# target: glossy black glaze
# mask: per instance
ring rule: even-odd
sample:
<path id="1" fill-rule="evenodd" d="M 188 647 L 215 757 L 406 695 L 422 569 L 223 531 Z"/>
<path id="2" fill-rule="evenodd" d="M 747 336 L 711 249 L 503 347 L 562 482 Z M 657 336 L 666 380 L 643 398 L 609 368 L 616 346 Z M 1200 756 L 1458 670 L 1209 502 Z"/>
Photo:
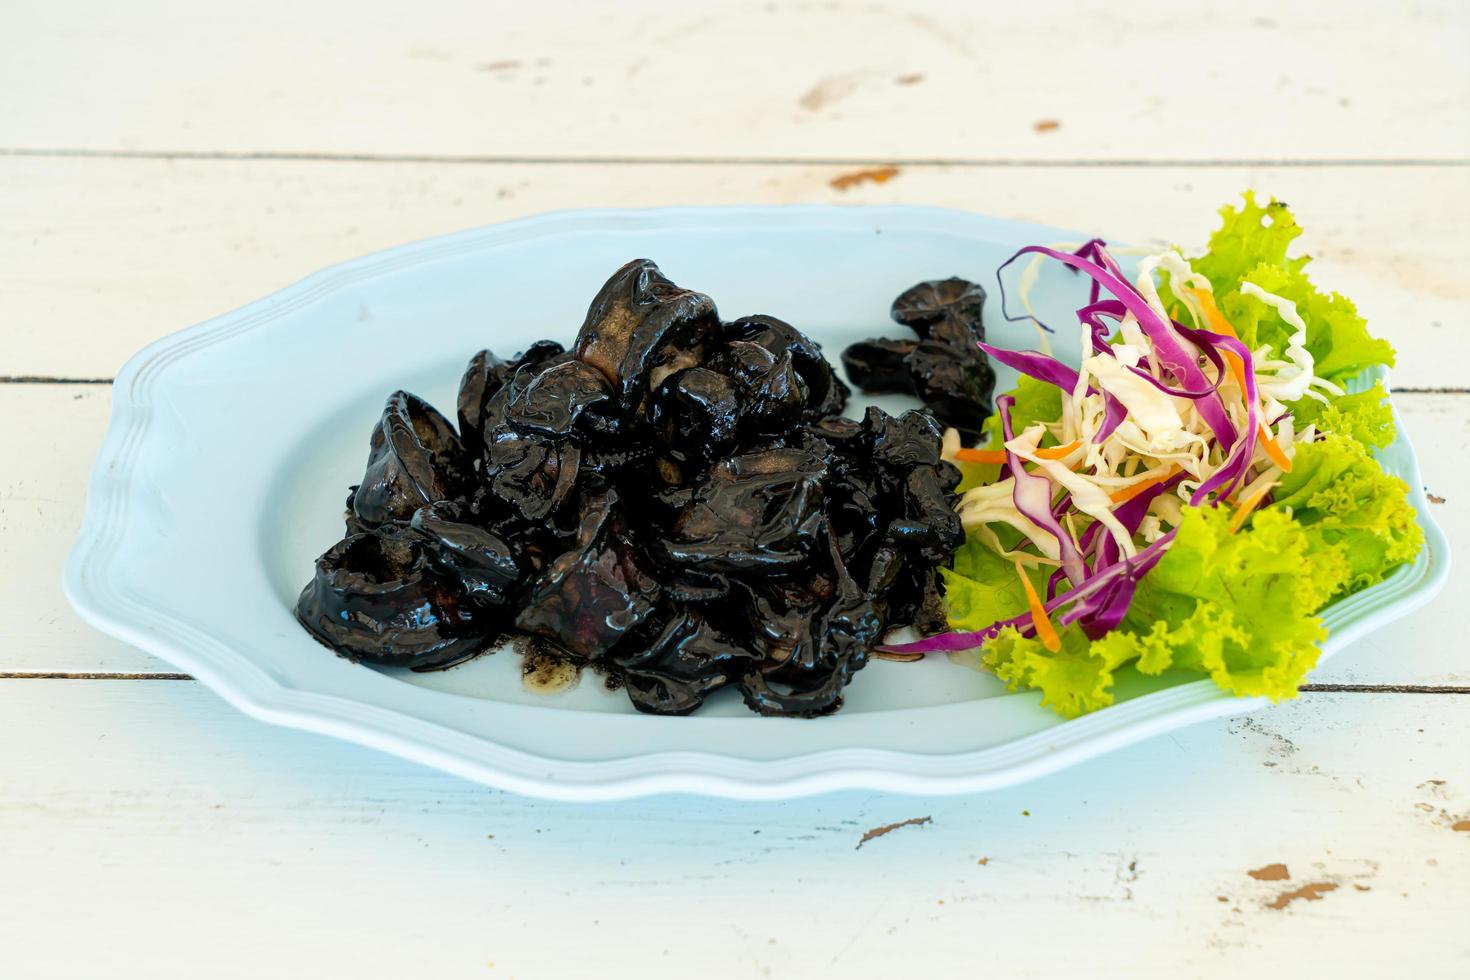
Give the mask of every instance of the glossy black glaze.
<path id="1" fill-rule="evenodd" d="M 370 529 L 386 523 L 408 520 L 419 507 L 464 494 L 469 484 L 469 460 L 451 424 L 434 408 L 414 395 L 398 390 L 389 397 L 378 426 L 373 432 L 365 476 L 349 497 L 349 506 L 358 529 Z"/>
<path id="2" fill-rule="evenodd" d="M 346 537 L 317 560 L 314 577 L 301 594 L 296 611 L 299 622 L 315 637 L 349 660 L 404 667 L 430 666 L 460 659 L 478 650 L 500 628 L 491 610 L 467 597 L 465 588 L 451 570 L 436 565 L 424 543 L 404 527 L 392 524 Z"/>
<path id="3" fill-rule="evenodd" d="M 876 338 L 850 345 L 842 354 L 843 365 L 851 381 L 867 394 L 895 393 L 916 395 L 943 424 L 956 428 L 968 442 L 979 437 L 981 422 L 990 414 L 995 377 L 987 357 L 977 344 L 985 339 L 982 316 L 985 291 L 978 285 L 959 278 L 923 282 L 902 293 L 894 302 L 890 314 L 895 321 L 913 330 L 919 340 Z"/>
<path id="4" fill-rule="evenodd" d="M 317 638 L 352 659 L 417 666 L 445 663 L 477 651 L 509 627 L 610 673 L 641 711 L 686 715 L 722 686 L 738 689 L 751 709 L 768 714 L 814 716 L 839 708 L 844 688 L 889 625 L 932 620 L 943 606 L 937 572 L 964 536 L 951 506 L 959 472 L 939 459 L 939 427 L 923 412 L 894 417 L 871 408 L 860 422 L 840 417 L 849 392 L 813 342 L 789 324 L 767 315 L 720 323 L 713 300 L 670 283 L 651 261 L 639 260 L 622 267 L 599 292 L 570 351 L 547 341 L 508 361 L 483 350 L 472 359 L 459 387 L 457 436 L 439 413 L 409 394 L 394 394 L 373 437 L 367 475 L 349 499 L 348 537 L 323 556 L 298 605 L 298 617 Z M 903 352 L 951 337 L 969 299 L 958 294 Z"/>

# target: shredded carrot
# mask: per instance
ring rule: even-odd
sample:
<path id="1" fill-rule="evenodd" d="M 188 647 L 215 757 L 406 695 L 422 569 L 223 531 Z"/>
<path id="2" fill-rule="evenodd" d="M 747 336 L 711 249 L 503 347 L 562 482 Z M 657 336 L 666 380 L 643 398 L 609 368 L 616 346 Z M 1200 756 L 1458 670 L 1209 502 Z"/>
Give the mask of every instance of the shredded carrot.
<path id="1" fill-rule="evenodd" d="M 1015 563 L 1016 570 L 1022 581 L 1027 597 L 1031 618 L 1038 638 L 1049 652 L 1059 652 L 1061 644 L 1060 638 L 1051 622 L 1034 586 L 1025 572 L 1021 563 L 1018 559 Z"/>
<path id="2" fill-rule="evenodd" d="M 1002 450 L 988 450 L 961 448 L 953 453 L 954 459 L 963 462 L 1003 465 L 1006 461 L 1006 452 Z M 1054 460 L 1062 459 L 1081 445 L 1080 440 L 1063 446 L 1040 448 L 1034 452 L 1039 459 Z"/>
<path id="3" fill-rule="evenodd" d="M 1064 446 L 1051 447 L 1047 448 L 1039 448 L 1034 452 L 1039 459 L 1056 460 L 1061 459 L 1068 455 L 1081 445 L 1080 439 Z"/>
<path id="4" fill-rule="evenodd" d="M 1219 310 L 1211 293 L 1202 289 L 1191 287 L 1184 287 L 1183 291 L 1189 294 L 1196 300 L 1210 325 L 1216 332 L 1238 340 L 1239 336 L 1229 322 Z"/>
<path id="5" fill-rule="evenodd" d="M 1239 340 L 1239 336 L 1229 322 L 1218 309 L 1211 294 L 1201 289 L 1185 288 L 1186 292 L 1193 296 L 1199 304 L 1211 328 L 1218 333 Z M 1265 423 L 1261 422 L 1258 427 L 1258 439 L 1267 456 L 1286 473 L 1291 471 L 1292 463 L 1280 446 Z M 1239 387 L 1245 392 L 1245 371 L 1242 359 L 1234 351 L 1224 350 L 1223 354 Z"/>
<path id="6" fill-rule="evenodd" d="M 1272 482 L 1265 485 L 1254 492 L 1239 505 L 1231 521 L 1229 528 L 1230 533 L 1236 533 L 1245 522 L 1253 511 L 1261 502 L 1276 484 Z"/>
<path id="7" fill-rule="evenodd" d="M 1124 487 L 1110 495 L 1110 500 L 1116 504 L 1124 503 L 1150 488 L 1159 484 L 1166 482 L 1181 472 L 1182 468 L 1176 465 L 1161 475 Z"/>
<path id="8" fill-rule="evenodd" d="M 1272 434 L 1268 426 L 1262 421 L 1259 425 L 1258 436 L 1261 446 L 1271 460 L 1285 472 L 1292 472 L 1292 461 L 1285 453 Z"/>
<path id="9" fill-rule="evenodd" d="M 1182 290 L 1193 296 L 1200 307 L 1210 328 L 1220 334 L 1239 341 L 1239 336 L 1229 322 L 1219 310 L 1214 301 L 1212 294 L 1201 289 L 1187 287 Z M 1237 383 L 1243 392 L 1245 388 L 1245 375 L 1243 361 L 1235 351 L 1225 350 L 1223 354 Z"/>
<path id="10" fill-rule="evenodd" d="M 963 462 L 1004 465 L 1007 453 L 1003 450 L 985 450 L 962 448 L 953 453 L 955 460 Z"/>

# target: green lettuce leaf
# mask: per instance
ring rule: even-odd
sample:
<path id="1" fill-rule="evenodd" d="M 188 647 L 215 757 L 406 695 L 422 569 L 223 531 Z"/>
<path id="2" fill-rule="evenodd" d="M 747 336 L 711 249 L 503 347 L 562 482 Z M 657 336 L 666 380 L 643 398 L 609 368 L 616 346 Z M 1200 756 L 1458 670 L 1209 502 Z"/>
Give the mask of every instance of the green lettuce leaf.
<path id="1" fill-rule="evenodd" d="M 1379 449 L 1387 447 L 1396 436 L 1397 431 L 1388 399 L 1388 393 L 1381 382 L 1376 382 L 1371 388 L 1363 392 L 1331 398 L 1324 402 L 1311 398 L 1304 398 L 1287 405 L 1293 416 L 1293 428 L 1300 433 L 1308 424 L 1315 425 L 1319 432 L 1341 434 L 1369 447 Z"/>
<path id="2" fill-rule="evenodd" d="M 1252 190 L 1243 193 L 1243 206 L 1238 209 L 1228 204 L 1219 210 L 1222 226 L 1211 235 L 1206 253 L 1189 264 L 1210 280 L 1216 294 L 1235 290 L 1251 271 L 1262 265 L 1275 266 L 1297 273 L 1311 260 L 1306 256 L 1288 260 L 1287 249 L 1303 231 L 1285 203 L 1272 199 L 1265 207 L 1258 204 Z"/>
<path id="3" fill-rule="evenodd" d="M 1251 350 L 1268 343 L 1279 355 L 1293 331 L 1272 307 L 1239 292 L 1241 283 L 1248 280 L 1269 292 L 1294 302 L 1308 329 L 1307 349 L 1314 355 L 1317 375 L 1332 380 L 1343 380 L 1374 364 L 1394 364 L 1394 350 L 1387 342 L 1368 333 L 1366 322 L 1349 300 L 1339 294 L 1319 292 L 1303 271 L 1311 257 L 1287 258 L 1287 249 L 1302 230 L 1285 204 L 1274 199 L 1262 207 L 1248 190 L 1241 208 L 1227 206 L 1221 209 L 1222 225 L 1211 237 L 1206 254 L 1190 261 L 1193 268 L 1210 279 L 1219 307 Z"/>
<path id="4" fill-rule="evenodd" d="M 1423 534 L 1407 496 L 1410 489 L 1403 480 L 1384 471 L 1360 442 L 1346 435 L 1334 434 L 1315 442 L 1297 446 L 1291 473 L 1283 475 L 1268 510 L 1290 515 L 1303 527 L 1316 553 L 1336 553 L 1347 570 L 1330 595 L 1354 592 L 1383 580 L 1392 569 L 1417 557 L 1423 545 Z M 1263 512 L 1252 520 L 1256 524 L 1265 516 Z"/>
<path id="5" fill-rule="evenodd" d="M 953 629 L 973 631 L 983 629 L 998 621 L 1019 615 L 1028 608 L 1025 591 L 1014 565 L 975 536 L 971 534 L 956 553 L 953 569 L 940 569 L 944 581 L 949 623 Z M 1044 581 L 1038 577 L 1040 573 L 1033 573 L 1033 585 L 1044 589 Z"/>
<path id="6" fill-rule="evenodd" d="M 1317 290 L 1303 273 L 1291 271 L 1279 266 L 1260 265 L 1248 273 L 1248 279 L 1262 289 L 1295 303 L 1298 314 L 1307 325 L 1307 349 L 1313 356 L 1315 374 L 1328 380 L 1342 381 L 1373 365 L 1394 363 L 1395 353 L 1391 344 L 1368 333 L 1366 322 L 1351 301 L 1337 293 L 1325 294 Z M 1252 351 L 1267 343 L 1277 355 L 1284 351 L 1293 331 L 1276 309 L 1256 298 L 1234 291 L 1221 294 L 1217 286 L 1216 293 L 1220 308 Z"/>
<path id="7" fill-rule="evenodd" d="M 1058 632 L 1062 643 L 1058 652 L 1053 653 L 1035 638 L 1025 637 L 1013 628 L 1006 628 L 985 645 L 981 661 L 1014 691 L 1029 688 L 1040 690 L 1042 694 L 1041 704 L 1070 719 L 1113 704 L 1114 671 L 1123 663 L 1112 658 L 1110 650 L 1091 642 L 1077 627 L 1069 627 Z"/>
<path id="8" fill-rule="evenodd" d="M 1141 584 L 1121 630 L 1100 639 L 1110 659 L 1136 655 L 1141 672 L 1158 673 L 1167 668 L 1184 668 L 1208 674 L 1220 687 L 1242 696 L 1264 695 L 1275 700 L 1291 697 L 1318 657 L 1318 643 L 1327 636 L 1316 613 L 1339 588 L 1349 569 L 1338 553 L 1316 548 L 1307 530 L 1285 513 L 1258 513 L 1247 531 L 1229 532 L 1231 515 L 1227 508 L 1187 509 L 1174 543 L 1157 566 Z"/>
<path id="9" fill-rule="evenodd" d="M 1305 527 L 1283 512 L 1258 513 L 1249 530 L 1229 532 L 1230 514 L 1225 508 L 1187 508 L 1174 543 L 1153 571 L 1141 583 L 1122 627 L 1089 644 L 1078 629 L 1063 630 L 1061 650 L 1052 654 L 1038 641 L 1006 630 L 981 651 L 982 662 L 1014 689 L 1029 687 L 1043 691 L 1043 703 L 1069 718 L 1111 704 L 1114 670 L 1131 661 L 1142 673 L 1157 674 L 1172 668 L 1204 673 L 1223 689 L 1242 696 L 1262 695 L 1277 700 L 1292 696 L 1317 659 L 1325 631 L 1316 613 L 1350 574 L 1348 559 L 1336 549 L 1319 547 Z"/>

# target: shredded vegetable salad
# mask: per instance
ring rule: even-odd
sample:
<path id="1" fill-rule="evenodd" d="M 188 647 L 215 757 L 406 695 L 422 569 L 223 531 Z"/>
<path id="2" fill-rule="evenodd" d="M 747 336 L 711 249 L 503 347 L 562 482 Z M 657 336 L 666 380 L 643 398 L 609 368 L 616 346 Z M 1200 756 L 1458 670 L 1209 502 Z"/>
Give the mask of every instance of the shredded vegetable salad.
<path id="1" fill-rule="evenodd" d="M 1348 299 L 1316 290 L 1302 270 L 1309 259 L 1285 254 L 1300 230 L 1284 203 L 1259 204 L 1249 192 L 1240 208 L 1227 207 L 1205 254 L 1189 260 L 1173 249 L 1142 257 L 1130 279 L 1100 239 L 1070 246 L 1024 248 L 1000 268 L 1003 307 L 1007 267 L 1021 263 L 1018 300 L 1038 332 L 1038 350 L 1014 351 L 981 344 L 991 359 L 1022 374 L 1017 388 L 998 398 L 981 446 L 965 447 L 954 429 L 945 434 L 944 455 L 965 471 L 958 511 L 968 536 L 945 580 L 951 631 L 890 649 L 907 652 L 977 650 L 982 663 L 1015 689 L 1036 687 L 1054 710 L 1071 717 L 1112 704 L 1115 672 L 1126 664 L 1147 675 L 1175 668 L 1202 673 L 1233 694 L 1290 698 L 1315 662 L 1325 632 L 1318 613 L 1330 601 L 1374 583 L 1418 554 L 1423 542 L 1403 481 L 1384 472 L 1371 454 L 1396 435 L 1382 385 L 1350 395 L 1344 386 L 1367 367 L 1393 364 L 1393 348 L 1371 335 Z M 1075 327 L 1040 322 L 1027 296 L 1045 262 L 1062 263 L 1088 284 Z M 1080 331 L 1082 356 L 1076 369 L 1050 355 L 1049 337 L 1067 328 Z"/>

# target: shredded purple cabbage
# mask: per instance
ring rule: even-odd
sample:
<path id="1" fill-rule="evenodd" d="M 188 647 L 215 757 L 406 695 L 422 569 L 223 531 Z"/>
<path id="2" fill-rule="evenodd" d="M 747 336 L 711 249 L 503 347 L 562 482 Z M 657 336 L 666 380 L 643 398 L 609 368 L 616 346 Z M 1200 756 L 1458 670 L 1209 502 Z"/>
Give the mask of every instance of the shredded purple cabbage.
<path id="1" fill-rule="evenodd" d="M 1007 466 L 1013 478 L 1013 500 L 1019 513 L 1056 538 L 1063 569 L 1075 587 L 1086 580 L 1087 569 L 1081 553 L 1071 535 L 1052 513 L 1051 484 L 1047 479 L 1027 471 L 1021 458 L 1007 448 L 1006 452 Z M 1014 436 L 1010 415 L 1015 400 L 1009 394 L 997 399 L 996 409 L 1001 421 L 1004 440 L 1008 443 Z"/>
<path id="2" fill-rule="evenodd" d="M 1037 351 L 1010 351 L 981 342 L 979 347 L 993 359 L 1021 373 L 1053 385 L 1070 394 L 1075 390 L 1079 379 L 1079 372 L 1055 358 Z M 1099 444 L 1111 434 L 1126 416 L 1126 407 L 1111 394 L 1103 392 L 1105 408 L 1104 423 L 1092 440 Z M 1097 394 L 1099 389 L 1089 386 L 1087 390 L 1089 394 Z"/>
<path id="3" fill-rule="evenodd" d="M 1196 506 L 1206 501 L 1209 494 L 1215 492 L 1228 496 L 1243 480 L 1250 466 L 1259 418 L 1257 407 L 1258 391 L 1253 362 L 1249 349 L 1238 339 L 1216 333 L 1179 326 L 1180 331 L 1203 348 L 1222 348 L 1230 351 L 1242 360 L 1244 368 L 1244 394 L 1247 411 L 1245 426 L 1245 437 L 1239 440 L 1225 464 L 1200 486 L 1191 497 L 1191 504 Z"/>
<path id="4" fill-rule="evenodd" d="M 1086 630 L 1089 617 L 1096 618 L 1096 613 L 1109 611 L 1110 587 L 1123 578 L 1140 579 L 1157 564 L 1173 539 L 1176 530 L 1171 529 L 1135 556 L 1094 574 L 1083 584 L 1045 603 L 1044 607 L 1049 615 L 1065 607 L 1073 607 L 1059 617 L 1059 621 L 1068 624 L 1076 621 Z M 952 631 L 904 644 L 886 645 L 877 648 L 886 652 L 913 653 L 940 652 L 975 649 L 1007 627 L 1014 627 L 1025 636 L 1035 635 L 1029 611 L 1018 616 L 996 622 L 978 631 Z"/>

